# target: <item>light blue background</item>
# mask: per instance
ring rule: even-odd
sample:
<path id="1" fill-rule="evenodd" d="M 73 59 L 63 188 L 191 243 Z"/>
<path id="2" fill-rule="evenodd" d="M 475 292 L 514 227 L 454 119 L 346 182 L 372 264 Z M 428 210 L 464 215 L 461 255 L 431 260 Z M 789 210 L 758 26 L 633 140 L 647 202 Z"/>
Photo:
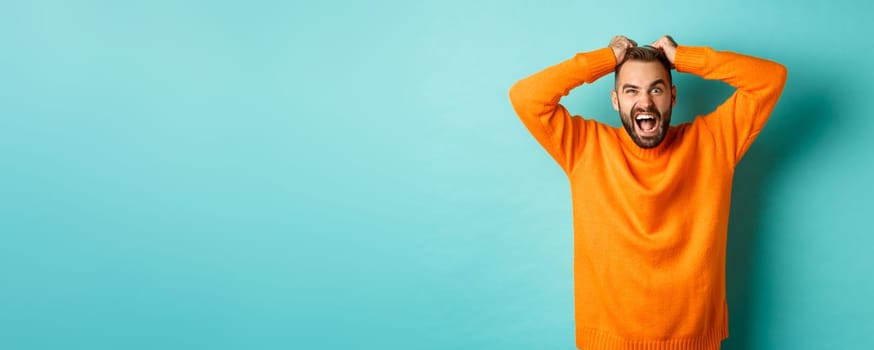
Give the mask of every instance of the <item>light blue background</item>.
<path id="1" fill-rule="evenodd" d="M 715 3 L 688 0 L 669 3 L 641 1 L 445 1 L 419 2 L 149 1 L 4 1 L 0 12 L 0 349 L 573 349 L 571 211 L 566 177 L 517 120 L 506 94 L 513 82 L 582 51 L 604 47 L 615 33 L 646 43 L 670 33 L 683 45 L 704 45 L 773 59 L 787 65 L 791 77 L 771 120 L 740 166 L 735 181 L 729 244 L 730 337 L 723 349 L 874 349 L 872 228 L 874 100 L 870 2 L 726 1 Z M 681 74 L 675 77 L 680 92 L 675 121 L 710 111 L 732 92 L 725 85 Z M 619 125 L 608 99 L 612 77 L 574 91 L 564 102 L 574 112 Z"/>

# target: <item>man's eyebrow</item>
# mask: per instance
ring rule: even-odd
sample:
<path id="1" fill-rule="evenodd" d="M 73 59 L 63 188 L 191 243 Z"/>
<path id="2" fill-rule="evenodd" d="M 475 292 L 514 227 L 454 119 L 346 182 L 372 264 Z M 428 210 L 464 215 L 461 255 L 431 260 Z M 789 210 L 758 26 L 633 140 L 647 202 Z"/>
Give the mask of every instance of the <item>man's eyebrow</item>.
<path id="1" fill-rule="evenodd" d="M 650 87 L 652 87 L 660 84 L 667 85 L 667 84 L 664 80 L 660 78 L 650 84 Z"/>
<path id="2" fill-rule="evenodd" d="M 667 84 L 663 79 L 660 78 L 655 81 L 654 81 L 648 86 L 652 87 L 660 84 L 664 85 L 668 85 Z M 622 89 L 624 90 L 629 88 L 636 89 L 640 89 L 640 87 L 635 85 L 626 83 L 622 85 Z"/>

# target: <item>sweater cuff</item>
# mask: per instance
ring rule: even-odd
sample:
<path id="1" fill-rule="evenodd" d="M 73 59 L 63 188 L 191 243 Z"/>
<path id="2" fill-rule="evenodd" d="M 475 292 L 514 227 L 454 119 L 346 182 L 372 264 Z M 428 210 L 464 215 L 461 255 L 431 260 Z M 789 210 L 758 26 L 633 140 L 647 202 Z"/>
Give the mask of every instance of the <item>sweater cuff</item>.
<path id="1" fill-rule="evenodd" d="M 677 48 L 674 65 L 679 72 L 689 73 L 700 76 L 704 74 L 707 67 L 707 57 L 711 49 L 707 47 L 684 46 L 680 46 Z"/>
<path id="2" fill-rule="evenodd" d="M 588 83 L 592 83 L 605 75 L 613 71 L 616 65 L 616 60 L 612 49 L 608 47 L 584 53 L 577 54 L 574 59 L 580 67 L 588 67 L 588 75 L 585 80 Z"/>

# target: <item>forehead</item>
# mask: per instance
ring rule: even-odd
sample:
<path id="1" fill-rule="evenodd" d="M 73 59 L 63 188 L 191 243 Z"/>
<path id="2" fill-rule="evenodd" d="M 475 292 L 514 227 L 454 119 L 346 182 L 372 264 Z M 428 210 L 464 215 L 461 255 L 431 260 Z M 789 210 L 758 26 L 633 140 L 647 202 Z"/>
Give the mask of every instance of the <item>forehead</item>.
<path id="1" fill-rule="evenodd" d="M 657 62 L 629 61 L 624 63 L 621 68 L 619 74 L 616 78 L 616 86 L 620 86 L 625 84 L 629 84 L 641 87 L 648 86 L 652 83 L 660 79 L 666 82 L 670 82 L 669 75 L 662 64 Z"/>

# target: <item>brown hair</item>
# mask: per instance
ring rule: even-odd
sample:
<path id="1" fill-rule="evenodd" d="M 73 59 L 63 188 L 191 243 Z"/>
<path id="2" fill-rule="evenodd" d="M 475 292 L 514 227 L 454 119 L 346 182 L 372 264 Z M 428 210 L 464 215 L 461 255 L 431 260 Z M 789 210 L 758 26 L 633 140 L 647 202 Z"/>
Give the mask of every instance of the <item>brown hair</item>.
<path id="1" fill-rule="evenodd" d="M 617 78 L 621 69 L 625 62 L 631 61 L 654 62 L 660 62 L 665 69 L 672 82 L 671 70 L 672 66 L 663 50 L 647 45 L 645 46 L 640 46 L 628 48 L 626 50 L 622 62 L 615 67 L 615 78 Z"/>

